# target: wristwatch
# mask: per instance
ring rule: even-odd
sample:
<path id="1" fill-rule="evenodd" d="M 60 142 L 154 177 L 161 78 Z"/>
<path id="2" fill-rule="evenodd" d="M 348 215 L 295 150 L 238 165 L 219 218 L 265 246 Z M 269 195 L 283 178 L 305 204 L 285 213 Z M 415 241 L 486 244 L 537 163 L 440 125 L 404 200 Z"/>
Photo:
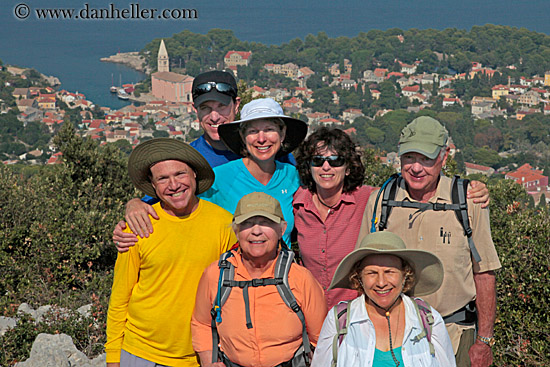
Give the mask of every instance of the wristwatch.
<path id="1" fill-rule="evenodd" d="M 493 337 L 486 337 L 478 335 L 477 335 L 476 339 L 489 346 L 490 347 L 492 347 L 495 343 L 495 338 Z"/>

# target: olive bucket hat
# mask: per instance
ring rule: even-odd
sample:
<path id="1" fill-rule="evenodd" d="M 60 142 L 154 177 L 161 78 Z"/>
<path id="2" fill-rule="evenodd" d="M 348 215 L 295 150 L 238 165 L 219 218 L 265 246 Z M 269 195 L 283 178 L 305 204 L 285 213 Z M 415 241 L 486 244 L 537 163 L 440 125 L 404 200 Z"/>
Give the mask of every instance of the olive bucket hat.
<path id="1" fill-rule="evenodd" d="M 204 192 L 212 186 L 215 177 L 212 169 L 204 157 L 195 149 L 188 144 L 178 140 L 170 138 L 156 138 L 140 144 L 134 149 L 129 158 L 128 163 L 128 172 L 134 186 L 147 195 L 157 198 L 156 192 L 150 180 L 150 168 L 155 164 L 162 161 L 171 160 L 176 160 L 181 161 L 189 165 L 194 171 L 196 175 L 197 188 L 195 194 L 199 194 Z"/>

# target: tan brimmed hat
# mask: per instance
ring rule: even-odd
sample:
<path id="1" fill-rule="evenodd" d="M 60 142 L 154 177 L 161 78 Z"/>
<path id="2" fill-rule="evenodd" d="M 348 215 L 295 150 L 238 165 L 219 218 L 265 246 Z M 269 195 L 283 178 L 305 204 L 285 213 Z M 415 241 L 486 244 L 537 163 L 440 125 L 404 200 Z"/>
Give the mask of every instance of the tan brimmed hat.
<path id="1" fill-rule="evenodd" d="M 153 197 L 158 198 L 150 180 L 150 168 L 155 164 L 162 161 L 171 160 L 176 160 L 181 161 L 189 165 L 195 171 L 197 187 L 195 194 L 200 194 L 207 190 L 212 186 L 215 177 L 212 169 L 204 157 L 195 149 L 188 144 L 178 140 L 170 138 L 156 138 L 139 144 L 133 151 L 130 156 L 128 162 L 128 173 L 134 185 L 145 194 Z"/>
<path id="2" fill-rule="evenodd" d="M 233 219 L 234 223 L 239 224 L 248 219 L 255 216 L 263 216 L 277 223 L 284 221 L 284 216 L 279 201 L 267 194 L 262 192 L 253 192 L 241 198 L 237 205 Z"/>
<path id="3" fill-rule="evenodd" d="M 369 234 L 360 242 L 359 246 L 344 258 L 338 266 L 335 273 L 329 289 L 338 288 L 347 288 L 352 289 L 349 280 L 350 273 L 356 264 L 361 261 L 366 257 L 373 254 L 378 254 L 393 255 L 401 258 L 408 262 L 413 268 L 415 272 L 416 283 L 411 290 L 407 293 L 413 296 L 422 296 L 430 294 L 438 290 L 442 283 L 444 274 L 442 264 L 438 257 L 430 252 L 421 250 L 407 249 L 402 239 L 395 234 L 387 231 L 382 231 Z"/>

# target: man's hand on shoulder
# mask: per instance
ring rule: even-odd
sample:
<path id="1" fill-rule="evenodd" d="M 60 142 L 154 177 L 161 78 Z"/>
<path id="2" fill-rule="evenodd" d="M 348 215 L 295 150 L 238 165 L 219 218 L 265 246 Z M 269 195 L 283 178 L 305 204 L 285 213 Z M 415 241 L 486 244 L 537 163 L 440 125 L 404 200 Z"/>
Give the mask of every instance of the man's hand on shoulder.
<path id="1" fill-rule="evenodd" d="M 480 203 L 482 208 L 485 208 L 489 206 L 490 200 L 489 191 L 485 183 L 475 180 L 470 183 L 471 187 L 468 191 L 467 194 L 468 199 L 473 199 L 473 203 Z"/>
<path id="2" fill-rule="evenodd" d="M 138 240 L 137 236 L 133 233 L 123 232 L 126 228 L 126 222 L 120 221 L 115 227 L 113 234 L 113 240 L 119 252 L 127 252 L 131 246 L 134 246 Z"/>

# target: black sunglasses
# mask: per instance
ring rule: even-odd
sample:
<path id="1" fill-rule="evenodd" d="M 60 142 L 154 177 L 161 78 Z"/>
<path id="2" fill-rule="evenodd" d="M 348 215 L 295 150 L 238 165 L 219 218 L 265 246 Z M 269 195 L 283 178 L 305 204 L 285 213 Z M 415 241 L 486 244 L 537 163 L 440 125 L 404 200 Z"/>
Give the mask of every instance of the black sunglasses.
<path id="1" fill-rule="evenodd" d="M 329 156 L 313 156 L 311 160 L 311 166 L 316 167 L 320 167 L 325 163 L 323 162 L 327 161 L 331 167 L 340 167 L 344 165 L 345 161 L 344 157 L 333 155 Z"/>
<path id="2" fill-rule="evenodd" d="M 199 96 L 206 93 L 210 92 L 214 88 L 219 92 L 228 95 L 232 97 L 237 97 L 237 92 L 230 84 L 221 82 L 207 82 L 197 85 L 193 90 L 193 97 L 194 99 Z"/>

